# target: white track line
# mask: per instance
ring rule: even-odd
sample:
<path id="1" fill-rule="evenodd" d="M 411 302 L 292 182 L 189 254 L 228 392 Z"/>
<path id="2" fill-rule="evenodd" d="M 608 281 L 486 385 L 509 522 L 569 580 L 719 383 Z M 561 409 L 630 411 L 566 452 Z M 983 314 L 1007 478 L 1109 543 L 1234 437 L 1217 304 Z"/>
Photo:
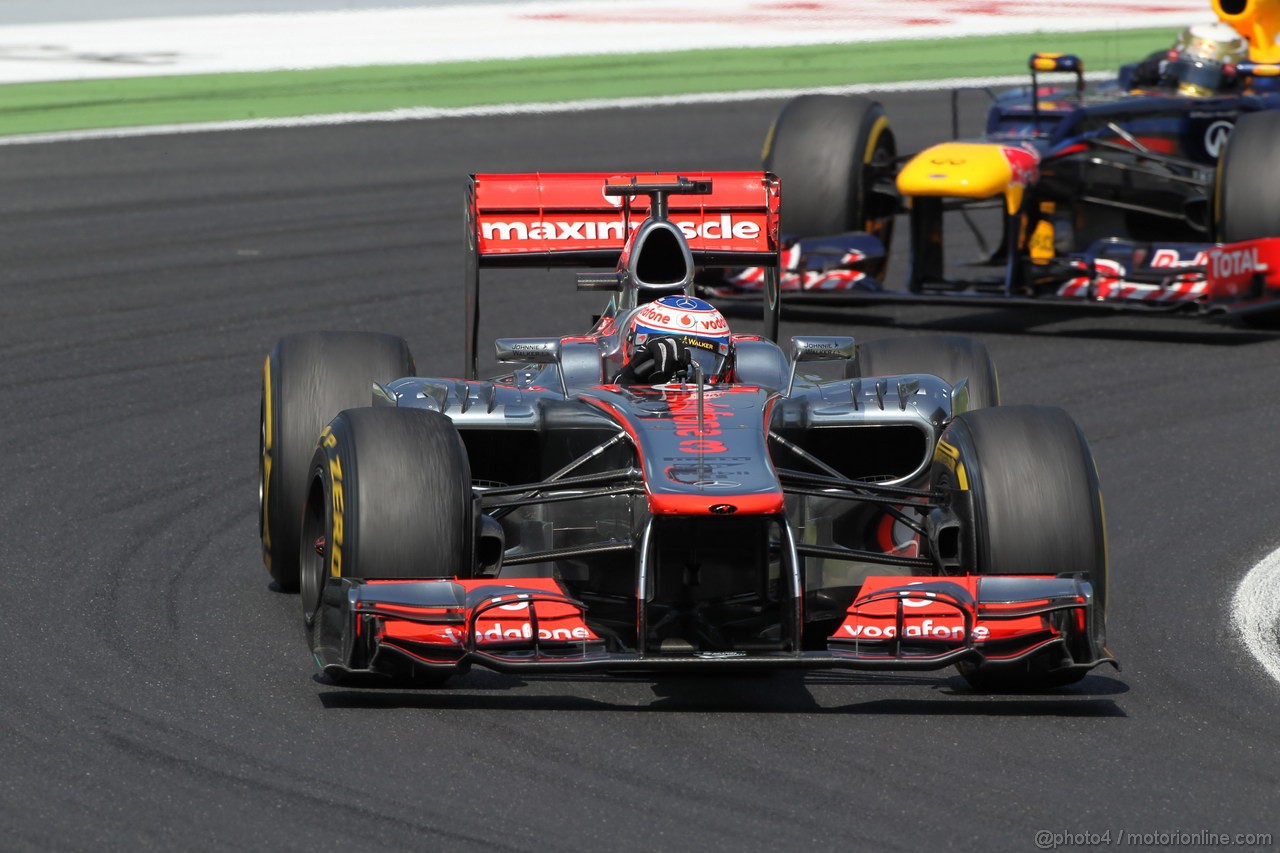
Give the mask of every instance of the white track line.
<path id="1" fill-rule="evenodd" d="M 1280 550 L 1267 556 L 1246 575 L 1234 596 L 1232 614 L 1234 625 L 1243 643 L 1248 650 L 1273 679 L 1280 681 Z"/>
<path id="2" fill-rule="evenodd" d="M 376 112 L 355 112 L 293 117 L 52 132 L 0 137 L 0 146 L 128 138 L 163 135 L 339 125 L 362 123 L 412 121 L 454 118 L 579 112 L 711 103 L 721 103 L 781 99 L 804 93 L 855 94 L 1008 86 L 1027 83 L 1027 75 L 997 77 L 965 78 L 794 89 L 778 89 L 629 98 L 512 104 L 451 108 L 419 107 Z M 1086 73 L 1087 79 L 1105 79 L 1113 75 L 1109 72 Z"/>
<path id="3" fill-rule="evenodd" d="M 0 82 L 25 82 L 346 66 L 387 65 L 598 54 L 844 43 L 1022 33 L 1054 33 L 1180 26 L 1214 19 L 1205 0 L 1162 0 L 1157 9 L 1147 0 L 1062 0 L 1047 4 L 1033 0 L 1007 0 L 983 5 L 967 0 L 917 0 L 889 5 L 880 0 L 826 0 L 814 3 L 779 0 L 545 0 L 537 2 L 206 16 L 13 25 L 0 20 Z"/>

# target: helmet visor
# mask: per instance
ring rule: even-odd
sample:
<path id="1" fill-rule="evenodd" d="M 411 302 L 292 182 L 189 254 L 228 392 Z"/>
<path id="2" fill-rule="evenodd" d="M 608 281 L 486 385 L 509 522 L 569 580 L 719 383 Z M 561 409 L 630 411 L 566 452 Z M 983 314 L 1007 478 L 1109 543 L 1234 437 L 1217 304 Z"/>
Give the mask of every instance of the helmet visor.
<path id="1" fill-rule="evenodd" d="M 700 367 L 705 379 L 720 379 L 725 371 L 730 351 L 730 346 L 727 340 L 715 339 L 689 334 L 655 336 L 641 335 L 636 337 L 636 346 L 642 346 L 645 342 L 661 337 L 668 337 L 679 342 L 691 361 Z M 689 380 L 694 377 L 691 369 L 688 375 Z"/>
<path id="2" fill-rule="evenodd" d="M 698 364 L 705 378 L 719 378 L 726 361 L 726 355 L 714 350 L 691 346 L 687 348 L 692 360 Z M 692 378 L 692 371 L 689 377 Z"/>
<path id="3" fill-rule="evenodd" d="M 1224 76 L 1224 69 L 1222 64 L 1214 61 L 1184 58 L 1170 61 L 1166 69 L 1166 75 L 1176 81 L 1180 92 L 1191 95 L 1204 96 L 1212 95 L 1220 90 Z"/>

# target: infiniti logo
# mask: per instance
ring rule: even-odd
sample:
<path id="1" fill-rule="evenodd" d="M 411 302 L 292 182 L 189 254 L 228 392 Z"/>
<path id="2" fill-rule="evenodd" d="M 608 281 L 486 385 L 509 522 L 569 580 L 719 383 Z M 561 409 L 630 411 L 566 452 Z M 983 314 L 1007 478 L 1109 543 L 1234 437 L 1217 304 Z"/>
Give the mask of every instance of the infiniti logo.
<path id="1" fill-rule="evenodd" d="M 1207 154 L 1215 158 L 1219 157 L 1233 129 L 1233 123 L 1226 121 L 1215 121 L 1207 128 L 1204 138 L 1204 143 Z"/>

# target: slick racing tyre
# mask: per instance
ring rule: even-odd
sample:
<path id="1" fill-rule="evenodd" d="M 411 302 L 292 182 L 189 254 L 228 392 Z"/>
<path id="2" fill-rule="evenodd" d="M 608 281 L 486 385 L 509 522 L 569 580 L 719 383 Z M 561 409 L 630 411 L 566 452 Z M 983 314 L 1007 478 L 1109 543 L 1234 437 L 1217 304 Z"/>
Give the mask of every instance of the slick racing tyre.
<path id="1" fill-rule="evenodd" d="M 793 99 L 785 105 L 768 132 L 763 153 L 763 168 L 777 174 L 782 181 L 784 202 L 781 213 L 781 228 L 784 234 L 800 238 L 858 231 L 868 232 L 884 243 L 887 259 L 898 199 L 891 185 L 897 144 L 882 105 L 861 96 L 805 95 Z M 883 281 L 884 269 L 876 276 Z"/>
<path id="2" fill-rule="evenodd" d="M 857 358 L 847 364 L 846 373 L 847 378 L 913 374 L 928 374 L 936 376 L 953 386 L 964 379 L 968 380 L 968 410 L 998 406 L 1000 401 L 997 371 L 985 346 L 974 338 L 951 336 L 896 337 L 867 342 L 857 346 Z"/>
<path id="3" fill-rule="evenodd" d="M 1275 202 L 1280 196 L 1280 150 L 1275 141 L 1280 138 L 1280 111 L 1261 111 L 1241 115 L 1236 122 L 1226 147 L 1219 160 L 1215 199 L 1218 239 L 1223 242 L 1234 242 L 1269 237 L 1280 237 L 1280 206 Z"/>
<path id="4" fill-rule="evenodd" d="M 311 462 L 309 484 L 301 528 L 300 569 L 304 623 L 313 652 L 317 648 L 319 625 L 316 616 L 328 577 L 375 580 L 473 577 L 475 525 L 469 462 L 460 435 L 447 416 L 427 410 L 372 407 L 341 411 L 325 429 Z M 444 679 L 420 673 L 407 661 L 401 669 L 385 672 L 403 686 L 430 686 Z"/>
<path id="5" fill-rule="evenodd" d="M 955 418 L 940 440 L 936 484 L 970 490 L 972 496 L 978 573 L 987 574 L 1051 574 L 1087 572 L 1093 586 L 1096 605 L 1105 622 L 1108 572 L 1102 499 L 1092 454 L 1083 435 L 1068 413 L 1053 406 L 1001 406 L 964 413 Z M 1047 689 L 1080 680 L 1082 671 L 1054 672 L 1053 651 L 1008 668 L 962 665 L 958 668 L 972 686 L 980 690 Z"/>
<path id="6" fill-rule="evenodd" d="M 374 407 L 344 410 L 324 430 L 310 464 L 306 505 L 302 517 L 300 559 L 304 613 L 314 610 L 326 577 L 343 577 L 373 580 L 471 577 L 474 528 L 470 466 L 462 440 L 448 417 L 428 410 Z"/>
<path id="7" fill-rule="evenodd" d="M 386 382 L 417 372 L 406 342 L 392 335 L 355 332 L 321 332 L 295 335 L 281 339 L 270 352 L 264 364 L 261 410 L 259 467 L 260 495 L 260 535 L 264 561 L 279 589 L 292 592 L 298 589 L 299 524 L 307 488 L 307 475 L 318 437 L 327 422 L 344 409 L 371 405 L 373 381 Z"/>

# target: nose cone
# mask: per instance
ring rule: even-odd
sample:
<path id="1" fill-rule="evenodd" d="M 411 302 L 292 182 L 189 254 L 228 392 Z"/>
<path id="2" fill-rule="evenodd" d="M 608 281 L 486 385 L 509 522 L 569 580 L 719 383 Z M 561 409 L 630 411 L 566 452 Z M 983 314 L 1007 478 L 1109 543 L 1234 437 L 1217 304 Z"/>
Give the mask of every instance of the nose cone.
<path id="1" fill-rule="evenodd" d="M 947 142 L 929 148 L 914 157 L 900 172 L 897 179 L 898 191 L 905 197 L 928 196 L 982 199 L 1003 195 L 1011 212 L 1016 211 L 1020 205 L 1023 188 L 1037 177 L 1039 157 L 1032 150 L 996 143 L 975 143 Z"/>
<path id="2" fill-rule="evenodd" d="M 1001 146 L 976 143 L 944 143 L 925 150 L 912 159 L 899 174 L 897 180 L 899 191 L 905 195 L 950 196 L 954 197 L 987 198 L 1003 193 L 1011 179 L 1010 164 L 1002 154 Z"/>

